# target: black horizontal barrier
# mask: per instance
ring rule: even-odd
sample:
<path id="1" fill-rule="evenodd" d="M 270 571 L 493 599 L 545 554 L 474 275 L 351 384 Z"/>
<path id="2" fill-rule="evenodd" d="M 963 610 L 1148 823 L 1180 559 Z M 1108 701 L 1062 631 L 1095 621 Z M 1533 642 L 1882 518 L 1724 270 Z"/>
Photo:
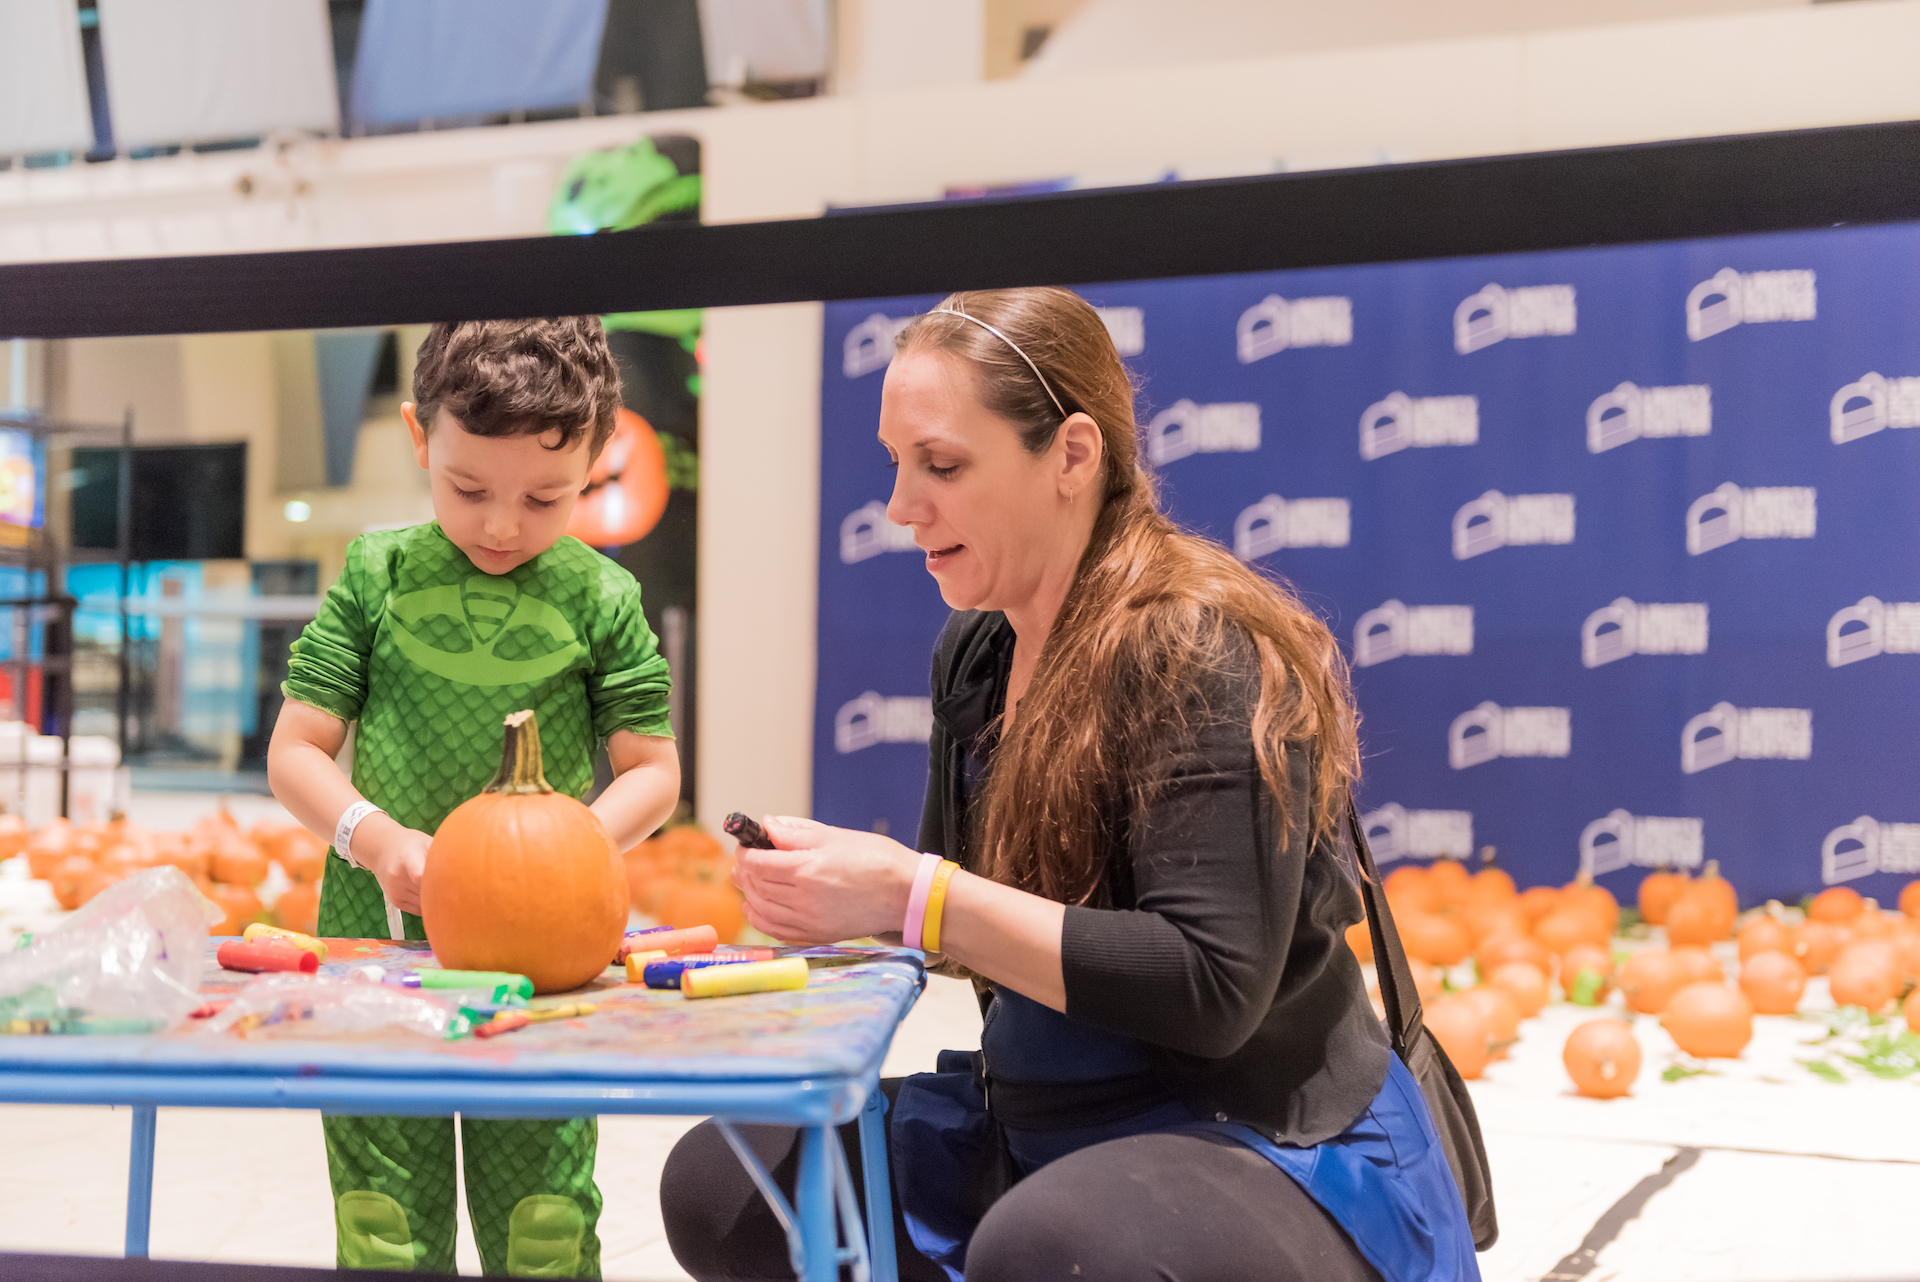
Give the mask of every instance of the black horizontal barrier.
<path id="1" fill-rule="evenodd" d="M 1920 218 L 1920 121 L 1675 142 L 858 210 L 828 217 L 714 225 L 666 225 L 601 235 L 0 266 L 0 336 L 60 337 L 390 325 L 450 318 L 513 317 L 876 297 L 1031 284 L 1080 284 L 1735 235 Z"/>

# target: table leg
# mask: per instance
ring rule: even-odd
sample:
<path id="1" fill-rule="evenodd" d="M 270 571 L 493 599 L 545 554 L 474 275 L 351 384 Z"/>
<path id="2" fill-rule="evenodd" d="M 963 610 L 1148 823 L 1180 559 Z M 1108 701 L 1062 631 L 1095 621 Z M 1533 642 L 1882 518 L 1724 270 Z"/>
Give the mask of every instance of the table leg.
<path id="1" fill-rule="evenodd" d="M 157 1114 L 155 1105 L 133 1105 L 125 1241 L 125 1256 L 144 1257 L 148 1255 Z"/>
<path id="2" fill-rule="evenodd" d="M 885 1094 L 876 1086 L 858 1118 L 865 1191 L 865 1211 L 873 1282 L 897 1282 L 896 1242 L 894 1237 L 885 1120 L 888 1104 Z"/>
<path id="3" fill-rule="evenodd" d="M 799 1175 L 796 1191 L 796 1217 L 803 1244 L 805 1268 L 802 1282 L 838 1282 L 839 1254 L 835 1212 L 831 1147 L 840 1141 L 832 1124 L 807 1126 L 803 1132 Z M 848 1225 L 850 1234 L 856 1230 Z"/>

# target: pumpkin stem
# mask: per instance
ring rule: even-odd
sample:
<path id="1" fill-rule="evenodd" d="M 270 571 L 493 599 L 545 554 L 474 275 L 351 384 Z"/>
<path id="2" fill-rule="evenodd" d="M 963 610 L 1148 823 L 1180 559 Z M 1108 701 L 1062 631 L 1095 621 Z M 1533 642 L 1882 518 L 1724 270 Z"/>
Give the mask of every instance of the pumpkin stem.
<path id="1" fill-rule="evenodd" d="M 505 718 L 502 761 L 497 775 L 484 792 L 505 795 L 536 795 L 550 793 L 554 791 L 544 778 L 536 714 L 530 709 L 516 712 Z"/>
<path id="2" fill-rule="evenodd" d="M 1496 859 L 1494 845 L 1483 846 L 1480 852 L 1480 857 L 1483 868 L 1490 868 L 1495 866 Z"/>

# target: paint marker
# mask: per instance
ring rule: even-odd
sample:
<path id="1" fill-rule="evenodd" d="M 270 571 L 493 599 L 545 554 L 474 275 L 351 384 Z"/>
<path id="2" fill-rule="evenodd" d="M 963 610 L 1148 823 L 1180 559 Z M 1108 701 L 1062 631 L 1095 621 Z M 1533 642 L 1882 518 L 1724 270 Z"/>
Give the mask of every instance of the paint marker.
<path id="1" fill-rule="evenodd" d="M 518 1030 L 535 1023 L 549 1022 L 590 1015 L 597 1009 L 595 1004 L 581 1002 L 552 1007 L 504 1012 L 474 1029 L 475 1036 L 486 1038 Z"/>
<path id="2" fill-rule="evenodd" d="M 627 981 L 631 983 L 639 983 L 644 981 L 644 971 L 646 966 L 652 962 L 664 959 L 669 955 L 656 949 L 643 952 L 628 953 L 624 960 Z"/>
<path id="3" fill-rule="evenodd" d="M 258 938 L 251 941 L 232 941 L 219 945 L 216 954 L 218 964 L 225 969 L 255 973 L 266 972 L 296 972 L 310 974 L 317 972 L 320 960 L 314 953 L 300 948 L 288 941 L 276 938 Z"/>
<path id="4" fill-rule="evenodd" d="M 500 997 L 517 996 L 525 999 L 533 996 L 532 981 L 528 976 L 505 972 L 429 969 L 385 974 L 380 982 L 391 987 L 434 989 L 493 989 Z"/>
<path id="5" fill-rule="evenodd" d="M 321 961 L 327 961 L 328 953 L 326 945 L 317 939 L 298 932 L 262 923 L 254 923 L 246 927 L 243 937 L 248 942 L 263 938 L 279 939 L 305 951 L 311 952 Z"/>
<path id="6" fill-rule="evenodd" d="M 776 847 L 762 826 L 742 812 L 731 812 L 722 823 L 723 831 L 734 837 L 739 845 L 744 848 L 770 850 Z"/>
<path id="7" fill-rule="evenodd" d="M 670 955 L 685 953 L 709 953 L 720 945 L 717 930 L 710 924 L 682 929 L 658 928 L 626 936 L 621 944 L 615 960 L 622 961 L 631 953 L 637 951 L 659 951 Z"/>
<path id="8" fill-rule="evenodd" d="M 735 952 L 699 954 L 686 954 L 665 958 L 647 963 L 642 970 L 642 981 L 650 988 L 678 988 L 682 974 L 688 970 L 759 962 L 773 959 L 773 949 L 749 949 Z"/>
<path id="9" fill-rule="evenodd" d="M 801 958 L 785 958 L 730 966 L 687 970 L 682 974 L 680 986 L 684 995 L 691 999 L 776 991 L 804 989 L 808 984 L 809 968 Z"/>

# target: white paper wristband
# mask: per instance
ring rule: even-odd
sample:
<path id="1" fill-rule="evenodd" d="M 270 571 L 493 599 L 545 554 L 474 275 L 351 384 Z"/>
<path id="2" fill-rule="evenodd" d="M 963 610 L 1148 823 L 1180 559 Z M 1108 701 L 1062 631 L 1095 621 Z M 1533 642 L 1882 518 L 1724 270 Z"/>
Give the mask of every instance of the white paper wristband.
<path id="1" fill-rule="evenodd" d="M 338 855 L 355 868 L 365 868 L 351 853 L 350 842 L 353 831 L 362 820 L 374 813 L 386 813 L 383 809 L 363 799 L 352 804 L 342 813 L 337 823 L 333 841 L 333 848 Z"/>

